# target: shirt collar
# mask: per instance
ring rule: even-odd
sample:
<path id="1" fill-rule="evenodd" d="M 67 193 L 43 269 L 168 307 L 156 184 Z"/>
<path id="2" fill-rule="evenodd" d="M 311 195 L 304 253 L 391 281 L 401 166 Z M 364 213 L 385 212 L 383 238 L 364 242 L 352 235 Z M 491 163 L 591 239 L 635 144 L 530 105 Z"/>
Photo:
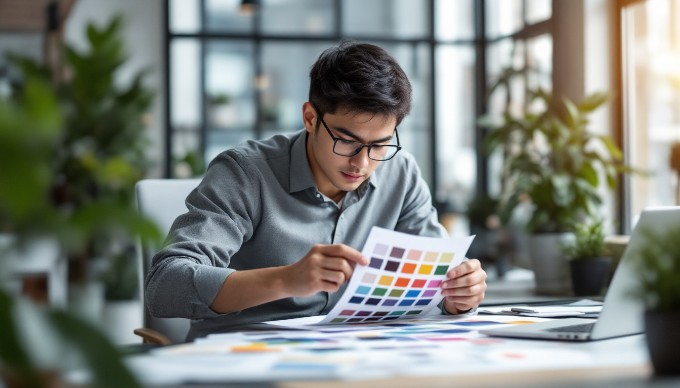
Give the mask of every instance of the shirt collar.
<path id="1" fill-rule="evenodd" d="M 289 194 L 307 189 L 316 187 L 307 156 L 306 147 L 307 132 L 303 129 L 300 134 L 294 141 L 291 147 L 291 153 L 289 171 Z M 369 179 L 357 188 L 356 193 L 362 198 L 370 186 L 378 187 L 380 180 L 382 165 L 380 165 L 374 172 Z"/>

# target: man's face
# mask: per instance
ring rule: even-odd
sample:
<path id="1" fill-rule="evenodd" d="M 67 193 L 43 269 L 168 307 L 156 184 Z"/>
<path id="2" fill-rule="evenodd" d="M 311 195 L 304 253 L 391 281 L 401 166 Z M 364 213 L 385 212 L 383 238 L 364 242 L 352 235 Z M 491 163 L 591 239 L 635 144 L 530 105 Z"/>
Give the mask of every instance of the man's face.
<path id="1" fill-rule="evenodd" d="M 375 170 L 381 162 L 368 158 L 368 150 L 365 146 L 358 154 L 350 157 L 338 155 L 333 152 L 333 146 L 334 142 L 322 123 L 313 105 L 308 102 L 303 105 L 303 117 L 305 127 L 308 133 L 307 148 L 307 155 L 315 182 L 320 192 L 336 201 L 342 198 L 344 192 L 356 190 Z M 365 144 L 394 144 L 393 139 L 395 135 L 396 117 L 363 113 L 350 112 L 344 109 L 340 109 L 333 114 L 321 112 L 323 121 L 334 136 L 345 141 L 354 141 Z"/>

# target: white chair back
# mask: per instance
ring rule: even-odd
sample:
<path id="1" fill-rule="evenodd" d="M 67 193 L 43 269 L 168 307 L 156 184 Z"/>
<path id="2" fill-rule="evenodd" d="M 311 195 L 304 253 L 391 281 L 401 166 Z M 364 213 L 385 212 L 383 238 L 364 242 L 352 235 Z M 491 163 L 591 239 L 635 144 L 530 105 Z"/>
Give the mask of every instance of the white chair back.
<path id="1" fill-rule="evenodd" d="M 191 191 L 198 186 L 200 179 L 143 179 L 136 184 L 136 193 L 138 212 L 143 216 L 155 222 L 163 234 L 167 235 L 174 220 L 180 215 L 186 212 L 185 200 Z M 184 343 L 190 324 L 190 319 L 178 318 L 157 318 L 150 315 L 145 304 L 144 313 L 144 326 L 155 330 L 165 335 L 174 343 Z M 140 256 L 140 283 L 142 300 L 144 300 L 144 280 L 150 267 L 152 258 L 160 247 L 146 245 L 142 245 L 139 250 Z"/>

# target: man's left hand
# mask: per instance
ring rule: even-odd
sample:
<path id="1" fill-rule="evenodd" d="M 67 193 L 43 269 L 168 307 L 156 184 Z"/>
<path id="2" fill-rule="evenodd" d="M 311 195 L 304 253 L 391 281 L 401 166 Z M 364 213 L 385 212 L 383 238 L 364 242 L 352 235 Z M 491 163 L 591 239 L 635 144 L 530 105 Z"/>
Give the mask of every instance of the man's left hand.
<path id="1" fill-rule="evenodd" d="M 476 259 L 470 259 L 453 268 L 448 271 L 446 280 L 442 284 L 442 295 L 445 297 L 444 302 L 444 307 L 447 312 L 451 314 L 457 314 L 469 311 L 469 310 L 478 306 L 484 298 L 486 287 L 486 272 L 482 269 L 480 261 Z"/>

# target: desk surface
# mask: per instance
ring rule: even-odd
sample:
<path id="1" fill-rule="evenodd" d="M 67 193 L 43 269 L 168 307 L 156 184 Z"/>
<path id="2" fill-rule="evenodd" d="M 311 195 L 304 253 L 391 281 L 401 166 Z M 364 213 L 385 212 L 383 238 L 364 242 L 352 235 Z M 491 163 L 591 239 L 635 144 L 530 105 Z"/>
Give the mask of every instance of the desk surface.
<path id="1" fill-rule="evenodd" d="M 644 334 L 584 343 L 573 343 L 553 341 L 489 338 L 472 331 L 455 334 L 457 318 L 445 318 L 441 339 L 435 347 L 412 348 L 394 349 L 394 342 L 384 341 L 382 351 L 378 341 L 368 341 L 368 345 L 357 344 L 356 339 L 341 339 L 330 347 L 348 347 L 350 351 L 299 351 L 293 341 L 282 339 L 287 335 L 295 336 L 304 349 L 304 336 L 318 337 L 314 330 L 277 333 L 280 328 L 272 326 L 271 332 L 233 333 L 223 337 L 165 349 L 169 351 L 138 357 L 130 362 L 145 383 L 182 386 L 188 382 L 198 382 L 203 387 L 212 383 L 229 386 L 298 388 L 327 387 L 437 387 L 442 386 L 569 387 L 577 385 L 582 388 L 593 387 L 680 387 L 680 379 L 655 379 L 648 361 Z M 557 298 L 532 295 L 533 280 L 521 270 L 502 280 L 491 283 L 486 303 L 492 305 L 503 303 L 542 302 Z M 478 316 L 464 319 L 468 321 L 517 320 L 517 317 Z M 262 338 L 262 348 L 252 345 Z M 321 333 L 330 338 L 338 334 Z M 379 333 L 367 333 L 376 336 L 389 336 Z M 313 348 L 317 342 L 311 339 Z"/>
<path id="2" fill-rule="evenodd" d="M 619 388 L 630 386 L 664 386 L 664 381 L 652 380 L 643 334 L 585 343 L 492 338 L 481 335 L 474 328 L 492 320 L 499 324 L 515 324 L 518 317 L 479 316 L 463 319 L 444 318 L 441 322 L 424 322 L 405 328 L 392 328 L 348 334 L 302 330 L 256 332 L 234 333 L 209 337 L 194 343 L 164 348 L 158 352 L 129 359 L 131 365 L 145 384 L 176 385 L 186 383 L 248 383 L 252 386 L 299 387 L 385 387 L 438 386 L 520 386 L 572 386 L 576 382 L 582 386 L 609 386 Z M 670 381 L 680 386 L 680 380 Z M 417 340 L 404 340 L 407 336 Z"/>

